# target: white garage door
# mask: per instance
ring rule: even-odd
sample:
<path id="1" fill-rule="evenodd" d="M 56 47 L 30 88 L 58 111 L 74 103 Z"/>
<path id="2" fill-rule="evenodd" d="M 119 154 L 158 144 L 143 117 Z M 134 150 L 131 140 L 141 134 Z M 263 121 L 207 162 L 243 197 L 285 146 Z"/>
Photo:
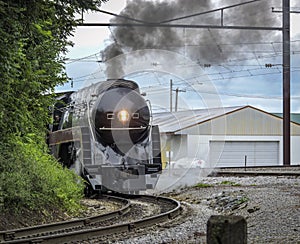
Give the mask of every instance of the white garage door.
<path id="1" fill-rule="evenodd" d="M 279 165 L 279 141 L 262 141 L 258 142 L 240 141 L 210 141 L 210 162 L 213 166 L 222 167 L 243 167 L 245 164 L 245 155 L 246 157 L 246 162 L 247 166 L 262 166 Z"/>

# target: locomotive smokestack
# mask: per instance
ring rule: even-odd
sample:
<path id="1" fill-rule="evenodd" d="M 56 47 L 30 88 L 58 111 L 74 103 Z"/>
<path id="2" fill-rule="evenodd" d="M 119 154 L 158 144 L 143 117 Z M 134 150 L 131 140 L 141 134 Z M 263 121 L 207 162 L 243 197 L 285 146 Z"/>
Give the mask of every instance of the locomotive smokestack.
<path id="1" fill-rule="evenodd" d="M 237 43 L 258 43 L 264 40 L 275 41 L 274 36 L 277 33 L 264 31 L 234 30 L 206 29 L 190 29 L 150 27 L 142 27 L 117 27 L 111 28 L 111 38 L 112 44 L 107 47 L 102 53 L 104 60 L 108 60 L 117 56 L 123 53 L 144 49 L 161 49 L 179 52 L 184 52 L 184 54 L 193 60 L 203 62 L 216 62 L 225 61 L 237 55 L 237 51 L 244 51 L 245 46 L 239 45 L 220 45 L 228 43 L 232 44 Z M 216 6 L 212 0 L 180 0 L 166 1 L 130 0 L 120 14 L 121 15 L 151 23 L 195 24 L 220 25 L 220 12 L 216 12 L 173 21 L 167 21 L 176 18 L 203 12 L 214 9 L 234 4 L 234 2 L 229 0 L 222 2 L 222 6 Z M 260 1 L 224 10 L 224 25 L 265 26 L 278 26 L 280 22 L 275 23 L 279 16 L 271 13 L 271 7 L 274 6 L 274 0 L 268 1 Z M 127 61 L 122 61 L 115 67 L 107 67 L 107 77 L 120 76 L 122 72 L 122 66 Z M 113 23 L 135 23 L 128 19 L 115 17 L 110 21 Z M 256 47 L 257 50 L 262 47 Z"/>

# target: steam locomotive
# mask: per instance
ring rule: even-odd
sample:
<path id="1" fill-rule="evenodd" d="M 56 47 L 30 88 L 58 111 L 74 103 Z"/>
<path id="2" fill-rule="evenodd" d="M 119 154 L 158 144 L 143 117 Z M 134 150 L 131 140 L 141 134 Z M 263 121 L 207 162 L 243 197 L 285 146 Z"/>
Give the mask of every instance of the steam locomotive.
<path id="1" fill-rule="evenodd" d="M 139 90 L 139 86 L 134 81 L 121 79 L 100 82 L 75 92 L 67 92 L 60 95 L 53 109 L 53 123 L 50 127 L 48 142 L 53 155 L 60 160 L 63 165 L 74 170 L 79 175 L 83 177 L 88 184 L 89 191 L 112 191 L 126 193 L 134 193 L 155 187 L 162 169 L 159 130 L 158 126 L 152 124 L 151 106 L 145 100 Z"/>

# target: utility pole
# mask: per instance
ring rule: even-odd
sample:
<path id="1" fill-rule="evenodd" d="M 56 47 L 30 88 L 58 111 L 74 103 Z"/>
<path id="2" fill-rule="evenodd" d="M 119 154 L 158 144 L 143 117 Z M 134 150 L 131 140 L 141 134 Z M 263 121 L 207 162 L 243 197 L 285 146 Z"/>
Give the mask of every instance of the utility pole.
<path id="1" fill-rule="evenodd" d="M 175 104 L 175 112 L 177 112 L 178 106 L 178 93 L 181 92 L 187 92 L 185 90 L 181 90 L 178 88 L 176 88 L 175 93 L 176 91 Z"/>
<path id="2" fill-rule="evenodd" d="M 290 0 L 283 0 L 282 4 L 283 8 L 283 13 L 282 17 L 283 25 L 283 31 L 282 29 L 283 35 L 283 166 L 290 166 Z"/>
<path id="3" fill-rule="evenodd" d="M 175 89 L 177 90 L 173 90 L 173 82 L 171 78 L 170 80 L 170 111 L 171 113 L 173 109 L 172 108 L 173 104 L 172 93 L 174 91 L 176 92 L 175 101 L 175 112 L 177 112 L 178 106 L 178 93 L 181 92 L 187 92 L 184 90 L 182 90 L 178 88 Z"/>

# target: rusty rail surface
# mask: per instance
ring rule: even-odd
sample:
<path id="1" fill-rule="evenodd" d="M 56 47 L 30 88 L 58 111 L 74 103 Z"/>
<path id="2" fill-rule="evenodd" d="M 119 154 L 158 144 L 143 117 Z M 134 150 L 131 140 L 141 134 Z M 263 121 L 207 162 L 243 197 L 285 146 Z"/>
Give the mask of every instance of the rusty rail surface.
<path id="1" fill-rule="evenodd" d="M 6 234 L 8 239 L 4 239 L 3 241 L 0 241 L 0 243 L 63 243 L 75 241 L 81 241 L 96 237 L 101 237 L 106 236 L 112 234 L 116 234 L 125 232 L 129 232 L 137 228 L 151 226 L 155 224 L 160 223 L 176 217 L 181 214 L 181 207 L 180 203 L 176 200 L 170 198 L 164 197 L 159 197 L 147 195 L 135 195 L 134 198 L 137 199 L 148 199 L 152 201 L 152 203 L 154 199 L 157 203 L 167 203 L 172 205 L 172 209 L 154 216 L 144 218 L 136 221 L 113 225 L 110 226 L 98 227 L 91 229 L 73 231 L 71 232 L 52 235 L 51 234 L 47 234 L 43 236 L 35 237 L 26 237 L 22 239 L 9 239 L 10 235 L 8 230 Z M 56 228 L 63 231 L 65 227 L 60 226 Z"/>
<path id="2" fill-rule="evenodd" d="M 121 215 L 123 215 L 130 211 L 131 205 L 130 200 L 118 197 L 106 195 L 103 195 L 103 197 L 109 200 L 120 203 L 124 206 L 117 210 L 108 213 L 90 217 L 76 219 L 76 220 L 65 221 L 54 223 L 35 226 L 17 229 L 12 230 L 0 231 L 0 243 L 6 243 L 13 240 L 18 239 L 24 238 L 29 236 L 33 236 L 37 237 L 38 236 L 47 235 L 52 233 L 61 231 L 62 230 L 73 229 L 93 224 L 102 221 L 115 218 Z"/>

